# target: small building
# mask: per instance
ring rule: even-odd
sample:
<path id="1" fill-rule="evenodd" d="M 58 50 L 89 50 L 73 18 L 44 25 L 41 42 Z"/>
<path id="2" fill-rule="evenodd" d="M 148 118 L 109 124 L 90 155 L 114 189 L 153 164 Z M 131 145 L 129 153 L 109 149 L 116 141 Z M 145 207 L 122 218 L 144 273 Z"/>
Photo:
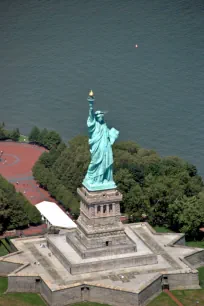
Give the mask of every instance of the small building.
<path id="1" fill-rule="evenodd" d="M 199 230 L 200 234 L 201 232 L 200 236 L 203 240 L 204 238 L 204 227 L 201 227 Z"/>
<path id="2" fill-rule="evenodd" d="M 51 227 L 67 229 L 73 229 L 77 227 L 76 223 L 59 207 L 56 203 L 47 201 L 43 201 L 35 205 L 36 207 L 39 211 L 42 216 L 42 220 L 47 224 L 48 228 Z"/>

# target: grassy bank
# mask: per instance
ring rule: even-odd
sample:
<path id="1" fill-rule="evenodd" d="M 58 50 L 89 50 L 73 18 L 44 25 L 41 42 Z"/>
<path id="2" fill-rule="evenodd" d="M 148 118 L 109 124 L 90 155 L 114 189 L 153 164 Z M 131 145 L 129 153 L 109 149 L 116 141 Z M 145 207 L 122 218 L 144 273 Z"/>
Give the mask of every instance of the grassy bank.
<path id="1" fill-rule="evenodd" d="M 8 283 L 8 279 L 3 277 L 0 277 L 0 306 L 47 306 L 38 294 L 30 293 L 12 293 L 4 294 L 4 293 L 7 289 Z"/>
<path id="2" fill-rule="evenodd" d="M 19 140 L 19 142 L 28 142 L 29 138 L 28 140 L 28 136 L 22 135 L 20 135 Z"/>
<path id="3" fill-rule="evenodd" d="M 38 294 L 30 293 L 10 293 L 4 294 L 4 292 L 6 292 L 8 285 L 8 279 L 3 277 L 0 277 L 0 306 L 46 306 L 45 302 L 44 302 Z M 76 303 L 71 305 L 74 306 L 108 306 L 110 305 L 104 304 L 94 303 L 88 302 L 84 302 L 86 303 Z"/>
<path id="4" fill-rule="evenodd" d="M 3 256 L 8 254 L 8 252 L 2 243 L 1 245 L 0 243 L 0 256 Z"/>
<path id="5" fill-rule="evenodd" d="M 172 292 L 181 303 L 186 306 L 200 305 L 204 305 L 204 290 L 202 289 L 200 290 L 178 290 L 172 291 Z"/>
<path id="6" fill-rule="evenodd" d="M 204 248 L 204 241 L 187 241 L 186 244 L 187 246 L 200 248 Z"/>
<path id="7" fill-rule="evenodd" d="M 204 305 L 204 290 L 202 289 L 200 290 L 176 290 L 172 291 L 173 295 L 184 305 L 187 306 L 200 305 Z M 147 305 L 150 306 L 174 306 L 178 305 L 165 293 L 163 291 L 160 295 Z"/>
<path id="8" fill-rule="evenodd" d="M 3 294 L 7 290 L 8 282 L 7 278 L 0 277 L 0 306 L 44 306 L 46 305 L 38 294 L 30 293 L 13 293 Z M 176 290 L 172 292 L 183 305 L 188 306 L 196 305 L 197 300 L 199 305 L 204 305 L 204 289 L 199 290 Z M 157 297 L 147 305 L 150 306 L 176 306 L 176 304 L 170 299 L 168 295 L 163 292 Z M 72 306 L 110 306 L 106 304 L 102 304 L 91 302 L 80 303 L 82 302 L 78 303 L 72 304 Z M 203 276 L 204 274 L 204 266 L 203 268 Z"/>
<path id="9" fill-rule="evenodd" d="M 204 248 L 204 241 L 186 241 L 186 246 L 201 248 Z M 159 233 L 172 233 L 174 232 L 170 229 L 166 227 L 162 226 L 155 226 L 153 227 L 156 232 Z"/>
<path id="10" fill-rule="evenodd" d="M 174 232 L 169 229 L 169 228 L 162 226 L 155 226 L 153 227 L 156 232 L 161 233 L 171 233 Z"/>
<path id="11" fill-rule="evenodd" d="M 1 239 L 0 242 L 0 256 L 2 256 L 7 255 L 10 251 L 10 249 L 6 241 L 4 240 L 6 239 Z"/>
<path id="12" fill-rule="evenodd" d="M 162 292 L 161 294 L 148 304 L 148 306 L 177 306 L 177 304 L 173 301 L 172 300 L 166 293 Z"/>
<path id="13" fill-rule="evenodd" d="M 202 267 L 201 267 L 197 269 L 199 273 L 199 281 L 200 285 L 204 290 L 204 266 Z"/>

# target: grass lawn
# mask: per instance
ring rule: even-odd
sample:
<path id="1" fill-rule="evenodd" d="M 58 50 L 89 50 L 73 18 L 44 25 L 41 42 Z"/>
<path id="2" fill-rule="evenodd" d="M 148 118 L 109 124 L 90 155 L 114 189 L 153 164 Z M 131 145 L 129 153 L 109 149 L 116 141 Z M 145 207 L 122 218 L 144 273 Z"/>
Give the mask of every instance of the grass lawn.
<path id="1" fill-rule="evenodd" d="M 200 305 L 204 305 L 204 290 L 202 289 L 198 290 L 178 290 L 172 291 L 172 292 L 183 305 L 187 306 Z M 195 303 L 198 301 L 200 303 Z"/>
<path id="2" fill-rule="evenodd" d="M 172 291 L 173 295 L 185 306 L 204 305 L 204 290 L 202 289 L 198 290 L 176 290 Z M 175 306 L 177 305 L 166 293 L 162 292 L 159 296 L 149 303 L 148 306 Z M 198 301 L 199 301 L 199 303 L 195 303 Z"/>
<path id="3" fill-rule="evenodd" d="M 186 241 L 186 246 L 201 248 L 204 248 L 204 241 Z M 161 233 L 172 233 L 174 232 L 170 229 L 166 227 L 162 226 L 155 226 L 153 227 L 156 232 Z"/>
<path id="4" fill-rule="evenodd" d="M 204 288 L 204 267 L 201 267 L 197 269 L 199 272 L 199 282 L 201 287 Z M 203 293 L 204 295 L 204 292 Z"/>
<path id="5" fill-rule="evenodd" d="M 28 136 L 22 135 L 20 135 L 19 140 L 19 142 L 24 142 L 24 138 L 27 143 L 28 139 Z"/>
<path id="6" fill-rule="evenodd" d="M 6 239 L 2 238 L 4 239 L 1 239 L 5 247 L 8 251 L 8 252 L 12 252 L 11 246 L 9 244 Z"/>
<path id="7" fill-rule="evenodd" d="M 8 254 L 8 252 L 3 244 L 0 244 L 0 256 L 3 256 Z"/>
<path id="8" fill-rule="evenodd" d="M 47 306 L 38 294 L 30 293 L 13 293 L 3 294 L 7 289 L 8 283 L 8 279 L 3 277 L 0 277 L 0 306 Z M 104 304 L 102 304 L 87 302 L 83 303 L 80 303 L 72 304 L 72 306 L 108 306 L 110 305 Z"/>
<path id="9" fill-rule="evenodd" d="M 177 305 L 166 293 L 162 292 L 161 294 L 148 304 L 148 306 L 177 306 Z"/>
<path id="10" fill-rule="evenodd" d="M 204 241 L 187 241 L 186 243 L 186 247 L 187 246 L 193 247 L 204 248 Z"/>
<path id="11" fill-rule="evenodd" d="M 166 227 L 162 226 L 157 226 L 153 227 L 156 232 L 161 233 L 172 233 L 173 231 Z"/>
<path id="12" fill-rule="evenodd" d="M 3 294 L 7 289 L 8 283 L 8 279 L 6 278 L 0 277 L 0 306 L 46 306 L 46 305 L 39 295 L 32 293 L 13 293 Z"/>

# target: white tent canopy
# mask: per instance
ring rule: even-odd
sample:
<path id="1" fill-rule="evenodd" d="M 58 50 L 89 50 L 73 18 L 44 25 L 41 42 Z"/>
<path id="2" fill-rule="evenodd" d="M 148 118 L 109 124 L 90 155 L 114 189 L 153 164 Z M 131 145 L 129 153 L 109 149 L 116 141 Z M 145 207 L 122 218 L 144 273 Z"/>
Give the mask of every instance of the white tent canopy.
<path id="1" fill-rule="evenodd" d="M 77 226 L 72 220 L 56 203 L 47 201 L 43 201 L 38 204 L 35 205 L 36 207 L 44 218 L 53 226 L 58 227 L 71 229 L 72 228 L 76 228 Z"/>

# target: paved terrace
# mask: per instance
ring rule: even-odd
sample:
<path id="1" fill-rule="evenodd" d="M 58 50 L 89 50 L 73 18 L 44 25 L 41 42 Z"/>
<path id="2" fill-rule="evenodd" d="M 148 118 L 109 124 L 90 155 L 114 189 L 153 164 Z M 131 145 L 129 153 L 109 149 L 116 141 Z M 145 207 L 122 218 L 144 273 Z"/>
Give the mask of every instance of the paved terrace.
<path id="1" fill-rule="evenodd" d="M 0 174 L 3 176 L 15 186 L 16 190 L 22 192 L 27 199 L 34 205 L 40 202 L 45 200 L 50 201 L 54 201 L 50 196 L 48 192 L 38 186 L 32 175 L 32 168 L 42 153 L 46 151 L 43 147 L 38 146 L 25 143 L 9 142 L 5 141 L 0 143 L 0 151 L 3 151 L 3 154 L 0 160 Z"/>
<path id="2" fill-rule="evenodd" d="M 115 288 L 119 288 L 123 290 L 127 290 L 136 291 L 147 282 L 153 278 L 159 273 L 165 273 L 177 270 L 189 272 L 189 268 L 180 258 L 192 253 L 192 248 L 175 246 L 177 247 L 165 246 L 170 242 L 180 238 L 181 234 L 164 234 L 157 236 L 154 234 L 146 224 L 132 224 L 128 225 L 125 225 L 125 229 L 134 241 L 137 242 L 138 253 L 143 254 L 149 254 L 153 253 L 157 254 L 158 260 L 158 264 L 133 267 L 117 270 L 99 272 L 87 273 L 79 275 L 71 275 L 51 252 L 47 247 L 45 238 L 38 238 L 40 237 L 14 239 L 13 242 L 18 250 L 22 250 L 22 253 L 13 255 L 7 257 L 7 261 L 25 263 L 31 263 L 19 271 L 16 275 L 40 275 L 52 289 L 59 289 L 67 285 L 86 281 L 93 284 L 99 284 Z"/>

